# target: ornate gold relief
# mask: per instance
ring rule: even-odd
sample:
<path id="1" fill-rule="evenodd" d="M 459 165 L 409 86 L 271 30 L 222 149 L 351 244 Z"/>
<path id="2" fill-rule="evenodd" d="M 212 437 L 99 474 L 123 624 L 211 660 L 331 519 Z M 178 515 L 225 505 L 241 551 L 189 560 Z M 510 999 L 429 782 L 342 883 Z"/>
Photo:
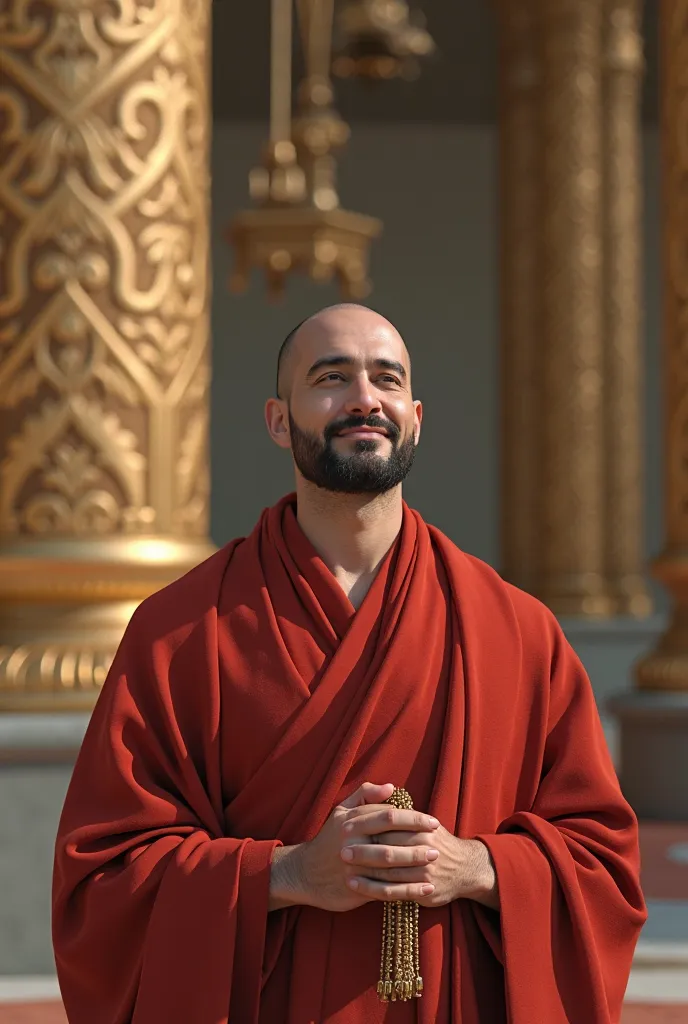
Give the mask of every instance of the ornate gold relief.
<path id="1" fill-rule="evenodd" d="M 165 539 L 169 579 L 207 550 L 208 500 L 207 441 L 208 365 L 208 135 L 207 46 L 210 0 L 133 0 L 125 4 L 95 4 L 90 0 L 12 0 L 0 16 L 0 220 L 3 240 L 0 303 L 0 561 L 11 567 L 28 547 L 36 558 L 60 559 L 70 537 L 84 543 L 75 559 L 108 578 L 106 542 L 125 535 Z M 37 635 L 27 648 L 19 677 L 0 573 L 0 691 L 17 691 L 17 679 L 38 679 L 43 688 L 49 658 Z M 125 625 L 117 615 L 109 617 L 107 653 L 62 658 L 61 678 L 83 681 L 90 675 L 92 690 Z M 140 575 L 151 589 L 145 565 L 151 546 L 140 548 Z"/>
<path id="2" fill-rule="evenodd" d="M 662 202 L 662 223 L 664 260 L 663 297 L 665 429 L 665 502 L 666 540 L 665 550 L 653 567 L 655 574 L 669 590 L 675 602 L 672 622 L 653 653 L 639 664 L 637 674 L 639 685 L 644 688 L 662 690 L 688 690 L 688 488 L 688 281 L 688 75 L 688 0 L 663 0 L 660 11 Z"/>

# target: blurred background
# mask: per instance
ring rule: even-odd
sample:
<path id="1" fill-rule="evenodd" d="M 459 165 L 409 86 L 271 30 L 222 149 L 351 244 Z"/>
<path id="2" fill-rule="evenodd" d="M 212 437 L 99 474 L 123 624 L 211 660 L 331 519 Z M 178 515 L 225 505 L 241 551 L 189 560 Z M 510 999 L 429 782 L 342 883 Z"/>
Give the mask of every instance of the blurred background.
<path id="1" fill-rule="evenodd" d="M 261 510 L 292 488 L 291 462 L 269 442 L 261 417 L 283 337 L 304 317 L 332 301 L 364 301 L 396 324 L 412 353 L 415 395 L 425 406 L 422 443 L 404 495 L 432 524 L 553 608 L 589 672 L 622 785 L 642 821 L 644 880 L 651 915 L 637 954 L 624 1022 L 688 1020 L 688 422 L 688 81 L 688 18 L 683 0 L 409 0 L 259 0 L 135 0 L 129 5 L 7 1 L 0 28 L 0 632 L 0 1021 L 64 1020 L 56 996 L 48 917 L 52 846 L 64 794 L 86 722 L 126 623 L 138 602 L 235 536 L 249 532 Z"/>

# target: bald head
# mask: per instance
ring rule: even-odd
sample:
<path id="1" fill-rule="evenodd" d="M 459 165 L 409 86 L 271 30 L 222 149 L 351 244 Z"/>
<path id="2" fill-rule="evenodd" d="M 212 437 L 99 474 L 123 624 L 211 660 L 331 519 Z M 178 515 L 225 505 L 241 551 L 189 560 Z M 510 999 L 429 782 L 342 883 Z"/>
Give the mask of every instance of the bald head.
<path id="1" fill-rule="evenodd" d="M 408 361 L 408 352 L 396 328 L 385 318 L 378 313 L 363 305 L 352 303 L 340 303 L 326 307 L 303 320 L 286 336 L 279 350 L 277 364 L 276 394 L 279 398 L 288 399 L 291 391 L 293 372 L 301 341 L 312 342 L 317 338 L 321 338 L 323 343 L 343 333 L 369 334 L 373 337 L 382 330 L 386 333 L 393 334 L 401 345 Z"/>
<path id="2" fill-rule="evenodd" d="M 393 324 L 369 308 L 351 303 L 327 307 L 302 322 L 287 336 L 280 352 L 276 398 L 267 399 L 264 418 L 271 437 L 278 446 L 291 451 L 298 482 L 312 484 L 327 491 L 351 494 L 383 494 L 397 488 L 411 469 L 421 429 L 422 404 L 412 396 L 410 362 L 406 346 Z"/>

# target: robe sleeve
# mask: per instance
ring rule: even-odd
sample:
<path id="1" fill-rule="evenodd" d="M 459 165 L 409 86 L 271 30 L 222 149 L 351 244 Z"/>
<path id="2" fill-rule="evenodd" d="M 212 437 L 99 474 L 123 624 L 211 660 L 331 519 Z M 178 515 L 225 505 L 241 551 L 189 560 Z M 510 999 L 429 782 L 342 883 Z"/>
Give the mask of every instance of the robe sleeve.
<path id="1" fill-rule="evenodd" d="M 539 783 L 532 806 L 502 821 L 495 834 L 478 835 L 491 852 L 498 880 L 501 915 L 476 907 L 483 931 L 493 931 L 497 920 L 501 926 L 499 958 L 503 963 L 509 1024 L 616 1024 L 619 1020 L 636 941 L 647 914 L 640 886 L 637 821 L 620 790 L 588 678 L 557 624 L 549 621 L 553 640 L 549 679 L 549 712 Z"/>
<path id="2" fill-rule="evenodd" d="M 219 704 L 215 608 L 183 616 L 183 608 L 174 609 L 176 627 L 163 633 L 156 622 L 169 623 L 174 592 L 158 602 L 158 594 L 139 607 L 127 629 L 94 710 L 73 772 L 58 831 L 53 878 L 53 943 L 60 986 L 70 1024 L 225 1024 L 229 1020 L 257 1021 L 267 920 L 271 858 L 277 842 L 228 837 L 223 829 L 219 749 Z"/>

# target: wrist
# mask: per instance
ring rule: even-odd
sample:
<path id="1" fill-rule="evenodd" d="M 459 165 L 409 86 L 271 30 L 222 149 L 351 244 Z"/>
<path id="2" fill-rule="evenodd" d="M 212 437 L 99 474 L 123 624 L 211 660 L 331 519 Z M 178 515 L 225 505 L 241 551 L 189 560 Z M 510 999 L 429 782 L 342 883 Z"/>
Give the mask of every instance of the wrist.
<path id="1" fill-rule="evenodd" d="M 490 853 L 486 845 L 479 840 L 466 840 L 471 846 L 469 862 L 471 866 L 464 896 L 498 911 L 499 901 L 496 872 Z"/>
<path id="2" fill-rule="evenodd" d="M 280 909 L 305 903 L 305 888 L 303 882 L 303 873 L 301 861 L 303 843 L 295 846 L 281 846 L 274 849 L 270 872 L 269 911 Z"/>

